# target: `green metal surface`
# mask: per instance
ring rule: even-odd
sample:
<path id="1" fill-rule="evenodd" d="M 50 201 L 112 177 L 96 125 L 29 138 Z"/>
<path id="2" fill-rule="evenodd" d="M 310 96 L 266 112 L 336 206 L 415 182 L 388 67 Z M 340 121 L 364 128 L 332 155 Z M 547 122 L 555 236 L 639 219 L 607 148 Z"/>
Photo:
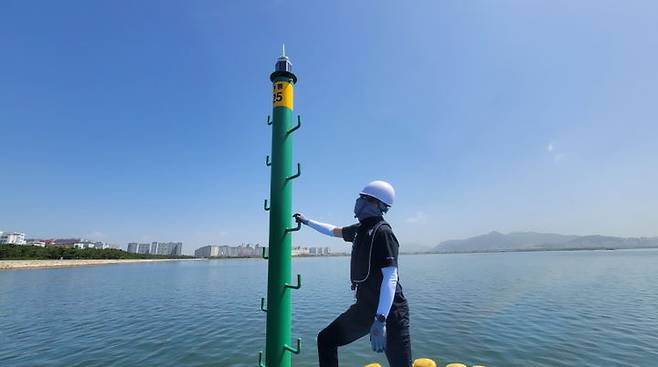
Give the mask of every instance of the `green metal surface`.
<path id="1" fill-rule="evenodd" d="M 290 367 L 292 363 L 292 355 L 301 352 L 301 340 L 297 339 L 295 348 L 291 342 L 291 319 L 292 315 L 291 292 L 301 287 L 301 277 L 297 275 L 297 285 L 291 283 L 291 268 L 292 232 L 300 229 L 300 225 L 292 227 L 292 190 L 293 180 L 300 175 L 300 167 L 297 163 L 294 172 L 292 163 L 293 143 L 293 133 L 301 124 L 300 120 L 293 126 L 293 110 L 285 106 L 274 106 L 272 118 L 267 120 L 272 129 L 272 154 L 266 158 L 266 163 L 271 169 L 270 199 L 265 201 L 264 208 L 270 213 L 269 230 L 269 245 L 267 257 L 263 251 L 263 258 L 268 259 L 268 282 L 267 301 L 261 299 L 261 310 L 267 313 L 265 365 L 262 360 L 262 353 L 259 357 L 259 365 L 270 367 Z M 274 72 L 271 77 L 273 84 L 280 81 L 291 83 L 291 89 L 296 81 L 294 74 L 286 72 Z"/>

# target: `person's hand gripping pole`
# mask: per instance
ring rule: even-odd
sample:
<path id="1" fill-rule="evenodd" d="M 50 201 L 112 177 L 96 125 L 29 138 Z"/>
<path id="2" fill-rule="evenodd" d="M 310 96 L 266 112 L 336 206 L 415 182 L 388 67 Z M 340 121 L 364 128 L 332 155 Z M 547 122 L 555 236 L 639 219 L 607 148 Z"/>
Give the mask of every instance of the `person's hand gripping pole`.
<path id="1" fill-rule="evenodd" d="M 297 223 L 301 223 L 308 226 L 325 235 L 334 237 L 336 234 L 335 229 L 339 227 L 333 225 L 325 223 L 318 222 L 311 219 L 306 218 L 303 214 L 299 213 L 295 213 L 293 216 Z"/>

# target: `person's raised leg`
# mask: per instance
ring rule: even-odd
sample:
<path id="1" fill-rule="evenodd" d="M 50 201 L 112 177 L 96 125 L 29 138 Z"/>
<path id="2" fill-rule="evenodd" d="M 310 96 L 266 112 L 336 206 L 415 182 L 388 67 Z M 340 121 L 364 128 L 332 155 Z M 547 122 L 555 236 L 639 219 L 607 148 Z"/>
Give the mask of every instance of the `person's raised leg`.
<path id="1" fill-rule="evenodd" d="M 387 336 L 385 353 L 390 367 L 409 367 L 412 365 L 411 344 L 409 328 L 409 316 L 407 307 L 402 307 L 402 308 L 391 313 L 393 317 L 390 317 L 387 321 Z"/>
<path id="2" fill-rule="evenodd" d="M 353 304 L 350 308 L 343 313 L 319 333 L 317 338 L 319 365 L 321 367 L 338 367 L 338 358 L 337 347 L 346 345 L 364 336 L 369 333 L 370 324 L 372 320 L 357 304 Z"/>

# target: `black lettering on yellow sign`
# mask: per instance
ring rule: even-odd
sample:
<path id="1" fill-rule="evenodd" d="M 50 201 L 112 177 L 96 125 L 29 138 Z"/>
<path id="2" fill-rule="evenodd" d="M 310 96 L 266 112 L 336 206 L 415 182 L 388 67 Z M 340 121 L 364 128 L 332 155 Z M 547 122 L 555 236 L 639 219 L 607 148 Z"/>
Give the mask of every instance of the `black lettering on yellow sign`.
<path id="1" fill-rule="evenodd" d="M 273 85 L 273 99 L 272 99 L 274 107 L 280 106 L 287 107 L 291 109 L 293 108 L 293 84 L 286 82 L 275 82 Z"/>

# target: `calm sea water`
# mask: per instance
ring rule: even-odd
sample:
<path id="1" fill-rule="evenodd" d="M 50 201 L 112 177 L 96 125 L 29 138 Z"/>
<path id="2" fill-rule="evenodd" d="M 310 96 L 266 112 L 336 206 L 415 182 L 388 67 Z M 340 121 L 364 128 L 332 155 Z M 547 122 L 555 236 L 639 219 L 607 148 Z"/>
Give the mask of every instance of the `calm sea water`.
<path id="1" fill-rule="evenodd" d="M 592 366 L 621 365 L 658 367 L 658 250 L 614 251 L 400 256 L 400 277 L 411 308 L 413 357 L 431 357 L 443 364 L 454 361 L 493 366 Z M 258 350 L 264 349 L 265 315 L 259 309 L 259 302 L 266 290 L 266 264 L 264 260 L 248 259 L 118 265 L 46 270 L 0 271 L 0 366 L 256 366 Z M 303 275 L 303 288 L 294 293 L 294 314 L 293 337 L 303 337 L 302 353 L 293 359 L 296 366 L 317 366 L 315 340 L 317 333 L 354 300 L 347 281 L 349 262 L 347 257 L 294 259 L 294 269 Z M 358 366 L 377 361 L 385 365 L 385 358 L 370 352 L 367 337 L 339 350 L 342 366 Z"/>

